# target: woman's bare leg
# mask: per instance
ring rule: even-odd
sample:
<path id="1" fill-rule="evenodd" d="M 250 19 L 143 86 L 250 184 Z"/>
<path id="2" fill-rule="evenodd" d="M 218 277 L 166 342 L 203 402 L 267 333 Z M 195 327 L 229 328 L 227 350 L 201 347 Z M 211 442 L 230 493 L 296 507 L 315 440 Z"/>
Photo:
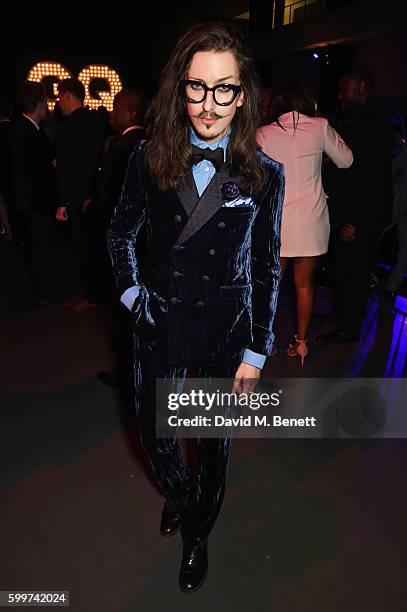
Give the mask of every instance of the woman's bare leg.
<path id="1" fill-rule="evenodd" d="M 316 257 L 295 257 L 293 264 L 293 270 L 297 301 L 297 333 L 300 340 L 306 339 L 313 309 L 314 291 L 313 278 L 316 262 Z"/>

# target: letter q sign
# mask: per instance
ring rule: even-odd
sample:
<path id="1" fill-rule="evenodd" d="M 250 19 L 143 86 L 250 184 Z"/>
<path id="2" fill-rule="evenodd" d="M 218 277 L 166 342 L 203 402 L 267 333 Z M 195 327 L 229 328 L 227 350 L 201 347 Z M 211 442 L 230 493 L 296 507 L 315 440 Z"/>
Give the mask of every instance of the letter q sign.
<path id="1" fill-rule="evenodd" d="M 117 72 L 108 66 L 99 64 L 91 64 L 82 69 L 77 78 L 83 83 L 85 90 L 85 99 L 84 104 L 95 110 L 102 105 L 106 107 L 108 111 L 112 110 L 114 96 L 122 89 L 122 85 L 120 77 Z M 32 67 L 27 76 L 27 80 L 38 82 L 43 82 L 47 90 L 48 100 L 48 107 L 51 112 L 54 108 L 58 92 L 57 88 L 59 81 L 73 76 L 71 72 L 62 64 L 55 62 L 48 61 L 38 63 Z M 91 82 L 95 80 L 103 81 L 107 84 L 108 90 L 100 89 L 91 93 Z"/>

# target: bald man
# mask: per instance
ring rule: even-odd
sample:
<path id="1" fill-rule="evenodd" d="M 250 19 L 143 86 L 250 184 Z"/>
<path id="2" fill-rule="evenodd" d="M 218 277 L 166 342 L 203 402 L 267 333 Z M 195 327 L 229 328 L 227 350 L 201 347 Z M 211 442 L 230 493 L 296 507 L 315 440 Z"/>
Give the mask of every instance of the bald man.
<path id="1" fill-rule="evenodd" d="M 97 214 L 101 223 L 103 245 L 105 245 L 105 233 L 115 207 L 118 203 L 120 196 L 129 158 L 136 144 L 141 140 L 145 139 L 145 132 L 143 126 L 145 113 L 147 109 L 147 99 L 143 92 L 136 89 L 124 89 L 115 96 L 111 116 L 111 124 L 116 135 L 110 141 L 104 153 Z M 111 312 L 114 328 L 114 342 L 116 354 L 116 363 L 113 370 L 99 373 L 98 378 L 103 382 L 109 385 L 121 385 L 127 383 L 132 367 L 132 333 L 126 313 L 119 308 L 117 299 L 112 290 L 110 292 Z M 111 275 L 110 262 L 108 268 Z"/>
<path id="2" fill-rule="evenodd" d="M 118 202 L 127 167 L 129 157 L 137 143 L 146 138 L 143 125 L 145 113 L 147 109 L 147 100 L 144 93 L 136 89 L 123 89 L 114 97 L 111 125 L 117 136 L 111 139 L 103 157 L 100 198 L 99 202 L 107 221 L 110 221 L 114 208 Z"/>

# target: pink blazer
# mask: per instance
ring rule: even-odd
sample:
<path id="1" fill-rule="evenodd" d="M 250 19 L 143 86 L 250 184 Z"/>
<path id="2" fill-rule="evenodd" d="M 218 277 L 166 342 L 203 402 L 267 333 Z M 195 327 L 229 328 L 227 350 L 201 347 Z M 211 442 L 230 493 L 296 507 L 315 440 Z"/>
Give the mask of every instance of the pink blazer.
<path id="1" fill-rule="evenodd" d="M 324 152 L 339 168 L 349 168 L 354 160 L 351 151 L 325 118 L 309 117 L 295 112 L 296 129 L 294 130 L 293 112 L 281 115 L 279 121 L 282 127 L 275 122 L 260 129 L 257 136 L 257 141 L 266 154 L 283 164 L 286 182 L 281 235 L 282 242 L 280 255 L 289 257 L 318 255 L 327 252 L 330 227 L 326 199 L 322 184 L 321 175 L 322 156 Z"/>

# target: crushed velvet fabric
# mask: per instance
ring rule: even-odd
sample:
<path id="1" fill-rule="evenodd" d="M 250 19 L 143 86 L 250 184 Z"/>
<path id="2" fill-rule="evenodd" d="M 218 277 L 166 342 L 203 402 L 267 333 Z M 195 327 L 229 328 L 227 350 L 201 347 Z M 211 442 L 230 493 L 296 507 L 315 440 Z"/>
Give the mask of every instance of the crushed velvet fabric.
<path id="1" fill-rule="evenodd" d="M 196 439 L 195 468 L 192 473 L 184 462 L 179 442 L 176 436 L 169 438 L 156 438 L 156 378 L 168 378 L 174 381 L 173 391 L 181 393 L 188 372 L 187 368 L 181 367 L 167 366 L 165 351 L 159 348 L 151 350 L 147 347 L 139 344 L 137 330 L 135 330 L 135 369 L 137 418 L 142 446 L 150 462 L 155 478 L 159 485 L 163 494 L 174 508 L 186 499 L 187 504 L 183 526 L 181 531 L 184 542 L 194 545 L 206 541 L 219 514 L 224 496 L 226 484 L 228 462 L 231 444 L 230 430 L 225 426 L 218 438 L 200 438 Z M 192 373 L 195 378 L 233 378 L 242 358 L 243 352 L 234 357 L 229 364 L 224 365 L 196 367 Z"/>
<path id="2" fill-rule="evenodd" d="M 211 365 L 229 363 L 234 355 L 246 348 L 267 356 L 271 354 L 274 337 L 272 329 L 277 303 L 280 273 L 279 253 L 281 216 L 284 194 L 284 175 L 282 166 L 260 151 L 259 156 L 267 176 L 265 187 L 247 206 L 230 207 L 219 197 L 219 190 L 226 181 L 239 181 L 226 163 L 199 199 L 192 176 L 185 186 L 177 192 L 173 191 L 161 192 L 150 180 L 144 168 L 143 154 L 146 143 L 142 143 L 131 156 L 120 202 L 115 211 L 108 234 L 108 242 L 113 268 L 120 294 L 136 284 L 141 287 L 134 309 L 134 321 L 140 342 L 149 350 L 165 346 L 168 365 L 179 366 Z M 136 244 L 142 229 L 145 236 L 145 256 L 136 258 Z"/>
<path id="3" fill-rule="evenodd" d="M 199 438 L 196 443 L 196 465 L 193 475 L 185 464 L 177 438 L 160 439 L 156 437 L 156 378 L 171 378 L 179 392 L 192 365 L 194 377 L 233 378 L 246 348 L 265 355 L 271 354 L 273 339 L 272 326 L 277 303 L 280 272 L 279 258 L 281 217 L 284 192 L 283 167 L 259 151 L 259 155 L 267 175 L 267 181 L 262 193 L 235 206 L 221 199 L 218 192 L 225 182 L 237 179 L 226 165 L 216 174 L 200 199 L 191 174 L 190 180 L 179 192 L 161 192 L 150 181 L 143 164 L 143 144 L 130 159 L 123 191 L 108 233 L 108 242 L 113 268 L 120 294 L 136 284 L 140 288 L 132 313 L 135 352 L 134 363 L 137 417 L 142 443 L 164 496 L 175 506 L 188 498 L 182 533 L 185 542 L 196 545 L 207 540 L 219 513 L 224 495 L 231 439 L 227 431 L 218 438 Z M 142 236 L 143 255 L 139 256 L 138 243 Z"/>

